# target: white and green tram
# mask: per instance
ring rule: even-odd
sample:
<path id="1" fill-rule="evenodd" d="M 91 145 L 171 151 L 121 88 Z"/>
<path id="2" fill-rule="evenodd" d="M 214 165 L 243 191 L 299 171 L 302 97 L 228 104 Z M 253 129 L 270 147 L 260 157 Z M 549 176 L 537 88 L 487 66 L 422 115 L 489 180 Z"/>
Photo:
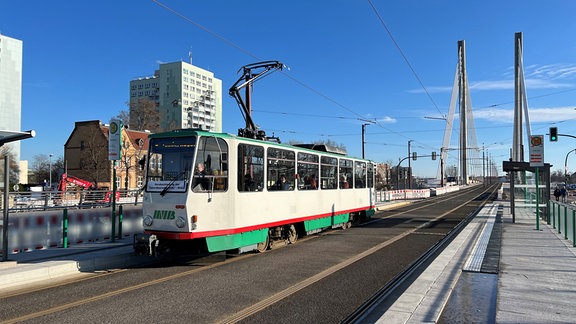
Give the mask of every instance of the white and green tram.
<path id="1" fill-rule="evenodd" d="M 373 215 L 375 204 L 374 184 L 375 165 L 368 160 L 350 157 L 322 145 L 291 146 L 278 143 L 192 129 L 186 129 L 149 135 L 143 203 L 143 222 L 145 234 L 135 236 L 135 251 L 142 254 L 161 255 L 171 252 L 190 252 L 195 249 L 211 252 L 233 250 L 243 252 L 257 250 L 261 252 L 278 244 L 293 243 L 301 236 L 332 228 L 348 228 L 355 222 L 360 221 Z"/>

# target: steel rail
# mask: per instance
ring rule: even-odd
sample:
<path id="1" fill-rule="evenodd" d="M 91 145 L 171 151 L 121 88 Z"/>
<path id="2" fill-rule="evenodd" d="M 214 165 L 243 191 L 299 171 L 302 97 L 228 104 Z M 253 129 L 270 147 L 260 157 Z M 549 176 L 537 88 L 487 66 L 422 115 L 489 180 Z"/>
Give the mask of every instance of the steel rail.
<path id="1" fill-rule="evenodd" d="M 445 236 L 394 278 L 387 284 L 361 305 L 351 314 L 340 323 L 360 323 L 385 300 L 399 290 L 414 274 L 419 273 L 450 244 L 453 240 L 478 213 L 490 198 L 495 195 L 497 186 L 493 185 L 485 190 L 474 198 L 469 201 L 471 201 L 483 195 L 488 192 L 490 193 L 482 202 L 477 209 L 472 212 L 462 221 L 457 225 Z"/>

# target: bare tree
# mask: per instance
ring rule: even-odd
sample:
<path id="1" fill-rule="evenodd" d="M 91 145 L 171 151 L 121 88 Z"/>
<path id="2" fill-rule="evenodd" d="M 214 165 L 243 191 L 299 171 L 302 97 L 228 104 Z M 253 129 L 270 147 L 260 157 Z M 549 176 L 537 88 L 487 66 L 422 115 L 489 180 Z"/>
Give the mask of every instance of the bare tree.
<path id="1" fill-rule="evenodd" d="M 130 112 L 126 110 L 121 110 L 117 116 L 114 118 L 121 120 L 123 125 L 129 125 L 130 121 Z"/>
<path id="2" fill-rule="evenodd" d="M 107 157 L 108 151 L 107 142 L 98 138 L 104 135 L 100 132 L 95 132 L 88 137 L 81 155 L 81 163 L 80 167 L 92 182 L 95 184 L 99 183 L 101 179 L 105 179 L 106 182 L 109 178 L 110 163 Z"/>
<path id="3" fill-rule="evenodd" d="M 1 164 L 0 168 L 1 172 L 0 177 L 4 180 L 4 157 L 7 156 L 9 157 L 9 166 L 8 164 L 9 171 L 9 175 L 8 188 L 13 188 L 11 187 L 19 182 L 19 174 L 20 170 L 17 161 L 15 160 L 15 156 L 11 147 L 7 146 L 0 146 L 0 154 Z"/>
<path id="4" fill-rule="evenodd" d="M 139 130 L 141 131 L 148 130 L 154 133 L 160 131 L 160 116 L 157 102 L 147 99 L 140 99 L 136 102 L 132 102 L 128 104 L 130 110 L 129 117 L 130 129 Z"/>

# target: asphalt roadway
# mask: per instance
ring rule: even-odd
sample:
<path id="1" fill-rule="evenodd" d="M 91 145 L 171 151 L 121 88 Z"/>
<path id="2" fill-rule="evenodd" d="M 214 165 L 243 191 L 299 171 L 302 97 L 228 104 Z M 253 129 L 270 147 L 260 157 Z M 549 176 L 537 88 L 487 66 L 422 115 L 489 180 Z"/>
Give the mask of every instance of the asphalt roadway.
<path id="1" fill-rule="evenodd" d="M 475 246 L 470 242 L 478 242 L 486 222 L 483 218 L 470 223 L 450 245 L 416 280 L 395 303 L 383 310 L 374 309 L 362 322 L 395 323 L 451 322 L 542 323 L 573 323 L 576 316 L 574 293 L 576 289 L 576 248 L 553 228 L 541 222 L 537 231 L 535 214 L 528 211 L 516 213 L 516 222 L 513 224 L 508 201 L 495 201 L 500 206 L 501 226 L 495 224 L 489 235 L 491 243 L 495 237 L 501 237 L 495 248 L 489 245 L 486 250 L 494 249 L 494 253 L 486 252 L 480 271 L 463 271 Z M 66 249 L 56 248 L 9 255 L 9 261 L 0 262 L 0 296 L 29 286 L 62 280 L 96 271 L 133 266 L 149 262 L 149 258 L 132 256 L 131 238 L 117 241 L 75 245 Z M 388 203 L 379 205 L 380 209 L 393 208 L 398 203 Z"/>

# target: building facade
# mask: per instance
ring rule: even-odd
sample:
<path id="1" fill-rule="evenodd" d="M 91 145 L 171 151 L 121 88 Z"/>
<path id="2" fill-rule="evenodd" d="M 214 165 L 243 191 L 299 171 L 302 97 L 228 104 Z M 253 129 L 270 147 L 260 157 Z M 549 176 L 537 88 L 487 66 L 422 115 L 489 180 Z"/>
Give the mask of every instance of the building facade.
<path id="1" fill-rule="evenodd" d="M 94 183 L 97 188 L 112 188 L 113 168 L 113 162 L 108 159 L 108 136 L 109 132 L 108 125 L 97 120 L 76 122 L 75 127 L 64 146 L 65 172 L 69 175 Z M 122 141 L 121 158 L 116 163 L 116 184 L 118 189 L 131 190 L 141 188 L 143 184 L 143 171 L 139 164 L 140 160 L 147 155 L 148 147 L 148 138 L 149 132 L 136 131 L 125 128 L 122 132 Z"/>
<path id="2" fill-rule="evenodd" d="M 22 77 L 22 64 L 23 42 L 0 34 L 0 130 L 13 131 L 21 132 L 21 127 Z M 9 147 L 17 162 L 20 160 L 20 141 L 15 141 L 5 145 Z"/>
<path id="3" fill-rule="evenodd" d="M 153 76 L 139 78 L 130 81 L 130 119 L 135 121 L 136 117 L 133 107 L 137 106 L 141 100 L 154 101 L 157 105 L 159 116 L 159 130 L 164 131 L 185 128 L 196 128 L 216 132 L 222 132 L 222 83 L 220 79 L 215 78 L 213 73 L 185 62 L 174 62 L 170 63 L 160 64 L 159 69 L 155 71 Z"/>

